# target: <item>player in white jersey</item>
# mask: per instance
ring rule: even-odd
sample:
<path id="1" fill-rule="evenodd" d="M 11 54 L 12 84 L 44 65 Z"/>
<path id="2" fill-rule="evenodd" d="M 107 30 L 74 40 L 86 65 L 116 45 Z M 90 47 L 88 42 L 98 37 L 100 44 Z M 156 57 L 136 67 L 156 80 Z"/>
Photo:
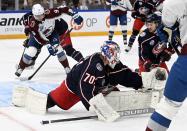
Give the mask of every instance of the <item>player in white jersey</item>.
<path id="1" fill-rule="evenodd" d="M 82 23 L 83 19 L 82 17 L 78 15 L 78 12 L 73 12 L 73 10 L 67 7 L 63 7 L 55 8 L 44 10 L 44 8 L 39 4 L 35 4 L 32 8 L 32 12 L 33 16 L 29 19 L 28 26 L 28 27 L 30 34 L 28 45 L 19 63 L 18 68 L 15 73 L 15 75 L 19 77 L 25 68 L 29 66 L 33 63 L 33 59 L 37 54 L 37 50 L 41 50 L 41 48 L 45 45 L 47 45 L 48 50 L 51 55 L 57 55 L 57 57 L 60 63 L 64 66 L 66 73 L 70 72 L 69 65 L 67 62 L 67 59 L 65 55 L 62 47 L 60 44 L 63 40 L 60 39 L 56 29 L 55 30 L 56 23 L 55 25 L 55 20 L 59 18 L 62 14 L 66 14 L 70 15 L 76 24 L 79 25 Z"/>
<path id="2" fill-rule="evenodd" d="M 106 4 L 111 5 L 110 20 L 109 38 L 109 40 L 112 40 L 114 33 L 115 28 L 117 27 L 118 19 L 119 18 L 120 23 L 123 37 L 123 41 L 126 46 L 127 42 L 127 12 L 128 10 L 132 10 L 132 6 L 129 0 L 106 0 Z"/>
<path id="3" fill-rule="evenodd" d="M 162 21 L 164 25 L 172 30 L 172 37 L 177 38 L 179 37 L 181 41 L 180 40 L 181 45 L 177 47 L 179 47 L 180 48 L 175 48 L 179 55 L 176 61 L 173 65 L 170 72 L 165 88 L 164 92 L 164 96 L 165 96 L 158 105 L 158 106 L 154 113 L 152 114 L 147 126 L 146 131 L 165 131 L 168 129 L 173 118 L 177 113 L 183 102 L 187 96 L 187 65 L 187 23 L 186 25 L 187 17 L 187 0 L 165 0 L 164 5 L 163 3 Z M 179 27 L 180 36 L 176 36 L 175 26 L 177 22 L 179 24 L 178 29 Z"/>

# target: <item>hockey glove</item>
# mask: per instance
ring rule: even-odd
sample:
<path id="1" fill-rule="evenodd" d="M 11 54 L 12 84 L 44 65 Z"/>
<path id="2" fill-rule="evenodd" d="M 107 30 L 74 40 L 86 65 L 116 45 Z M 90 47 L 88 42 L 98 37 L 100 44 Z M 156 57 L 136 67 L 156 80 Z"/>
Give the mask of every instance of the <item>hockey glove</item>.
<path id="1" fill-rule="evenodd" d="M 49 52 L 51 55 L 55 56 L 58 51 L 55 47 L 57 47 L 53 45 L 53 46 L 49 44 L 47 44 L 47 48 Z"/>
<path id="2" fill-rule="evenodd" d="M 152 62 L 149 60 L 147 60 L 144 64 L 143 66 L 146 72 L 149 72 L 150 71 L 152 66 Z"/>
<path id="3" fill-rule="evenodd" d="M 74 12 L 72 17 L 74 21 L 74 23 L 78 24 L 76 25 L 81 25 L 82 21 L 83 23 L 83 18 L 77 13 L 79 12 Z"/>
<path id="4" fill-rule="evenodd" d="M 171 52 L 167 49 L 166 49 L 161 53 L 161 57 L 162 61 L 169 61 L 171 58 L 172 52 Z"/>

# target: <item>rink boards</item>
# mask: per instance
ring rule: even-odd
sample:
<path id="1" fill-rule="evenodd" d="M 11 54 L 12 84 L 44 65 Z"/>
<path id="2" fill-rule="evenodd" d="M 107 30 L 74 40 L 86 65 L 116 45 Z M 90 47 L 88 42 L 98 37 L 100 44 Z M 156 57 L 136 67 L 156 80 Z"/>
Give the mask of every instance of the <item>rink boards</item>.
<path id="1" fill-rule="evenodd" d="M 107 35 L 110 26 L 109 22 L 109 18 L 110 12 L 108 11 L 104 11 L 100 10 L 102 11 L 80 11 L 79 14 L 83 17 L 84 21 L 81 26 L 77 27 L 72 31 L 71 35 L 74 36 L 98 36 Z M 25 38 L 24 31 L 23 20 L 20 18 L 27 12 L 17 12 L 13 11 L 15 12 L 0 12 L 0 23 L 1 27 L 0 34 L 0 39 L 16 39 Z M 132 33 L 131 32 L 134 19 L 131 16 L 131 12 L 128 12 L 127 15 L 127 26 L 128 34 Z M 59 17 L 61 17 L 66 20 L 66 21 L 69 25 L 69 29 L 70 28 L 75 25 L 74 24 L 71 17 L 67 15 L 64 14 Z M 118 23 L 115 34 L 117 35 L 121 34 L 121 30 L 119 25 Z"/>

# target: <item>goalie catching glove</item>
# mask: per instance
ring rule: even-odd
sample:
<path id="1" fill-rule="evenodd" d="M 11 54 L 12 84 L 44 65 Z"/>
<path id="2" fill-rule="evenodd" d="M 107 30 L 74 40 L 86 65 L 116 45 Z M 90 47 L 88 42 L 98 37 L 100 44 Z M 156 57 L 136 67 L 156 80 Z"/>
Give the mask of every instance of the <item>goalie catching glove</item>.
<path id="1" fill-rule="evenodd" d="M 91 99 L 90 100 L 89 102 L 90 106 L 89 110 L 92 111 L 94 111 L 97 115 L 99 120 L 101 120 L 107 122 L 112 122 L 119 118 L 120 116 L 106 101 L 102 94 L 100 93 L 98 94 Z"/>
<path id="2" fill-rule="evenodd" d="M 152 68 L 151 72 L 142 72 L 142 80 L 144 89 L 151 89 L 160 90 L 164 88 L 165 86 L 166 80 L 168 76 L 166 69 L 158 67 L 153 69 Z"/>

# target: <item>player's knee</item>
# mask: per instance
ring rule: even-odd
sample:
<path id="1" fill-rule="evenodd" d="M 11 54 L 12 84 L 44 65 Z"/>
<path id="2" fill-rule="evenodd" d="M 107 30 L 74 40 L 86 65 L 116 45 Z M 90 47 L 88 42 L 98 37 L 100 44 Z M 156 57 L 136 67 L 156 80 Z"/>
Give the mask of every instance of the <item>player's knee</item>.
<path id="1" fill-rule="evenodd" d="M 127 30 L 127 26 L 125 25 L 121 25 L 121 29 L 123 30 Z"/>
<path id="2" fill-rule="evenodd" d="M 37 48 L 33 47 L 28 47 L 30 48 L 27 48 L 23 56 L 23 59 L 24 63 L 29 64 L 31 64 L 33 62 L 33 58 L 36 56 L 37 52 Z"/>
<path id="3" fill-rule="evenodd" d="M 110 31 L 114 31 L 117 26 L 115 25 L 111 25 L 110 27 Z"/>
<path id="4" fill-rule="evenodd" d="M 182 102 L 177 102 L 169 99 L 165 97 L 164 97 L 158 105 L 157 109 L 156 110 L 158 113 L 162 115 L 168 119 L 172 120 L 172 119 L 177 113 L 182 104 Z"/>

